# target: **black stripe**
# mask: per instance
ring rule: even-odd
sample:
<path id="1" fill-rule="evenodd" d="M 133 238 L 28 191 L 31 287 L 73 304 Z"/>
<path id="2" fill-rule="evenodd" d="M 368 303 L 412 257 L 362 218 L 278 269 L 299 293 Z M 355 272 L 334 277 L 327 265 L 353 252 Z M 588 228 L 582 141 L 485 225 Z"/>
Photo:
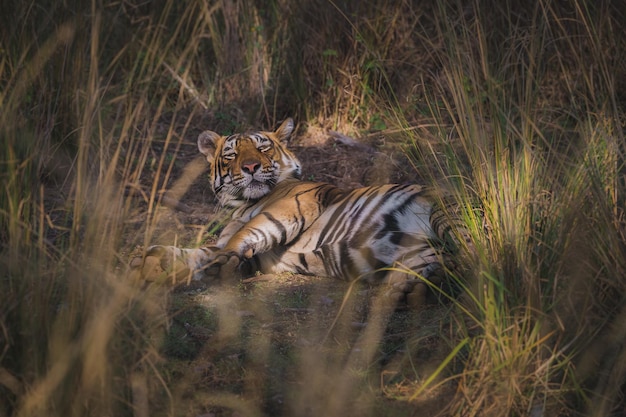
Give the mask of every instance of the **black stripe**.
<path id="1" fill-rule="evenodd" d="M 351 227 L 355 220 L 359 219 L 359 215 L 362 211 L 369 203 L 369 201 L 377 196 L 377 188 L 372 187 L 356 190 L 350 193 L 339 206 L 335 208 L 333 214 L 320 234 L 317 245 L 318 247 L 322 245 L 326 242 L 332 242 L 336 241 L 336 236 L 342 233 L 346 228 Z M 353 214 L 350 213 L 356 204 L 368 194 L 370 194 L 357 212 Z"/>
<path id="2" fill-rule="evenodd" d="M 383 223 L 382 228 L 378 231 L 379 224 L 375 224 L 366 229 L 364 226 L 360 227 L 351 240 L 352 246 L 357 248 L 364 244 L 369 238 L 373 236 L 377 239 L 382 239 L 387 233 L 392 233 L 391 242 L 398 245 L 404 236 L 404 233 L 400 233 L 400 227 L 394 215 L 398 212 L 403 213 L 410 204 L 414 202 L 416 197 L 421 193 L 414 193 L 402 194 L 408 186 L 396 186 L 387 192 L 376 207 L 371 211 L 375 212 L 383 205 L 388 202 L 390 198 L 397 198 L 399 193 L 403 199 L 398 206 L 395 207 L 383 216 Z"/>
<path id="3" fill-rule="evenodd" d="M 299 261 L 304 271 L 309 269 L 308 263 L 306 260 L 305 254 L 301 253 L 299 255 Z"/>
<path id="4" fill-rule="evenodd" d="M 341 242 L 339 248 L 339 255 L 341 271 L 342 272 L 341 276 L 350 280 L 355 277 L 357 273 L 354 261 L 351 256 L 346 242 Z"/>
<path id="5" fill-rule="evenodd" d="M 338 263 L 337 265 L 335 254 L 330 245 L 324 245 L 318 249 L 322 252 L 321 253 L 315 252 L 317 256 L 321 258 L 325 266 L 326 271 L 330 277 L 342 277 L 341 272 L 338 268 Z"/>
<path id="6" fill-rule="evenodd" d="M 324 208 L 334 203 L 345 196 L 347 193 L 346 191 L 329 184 L 325 184 L 317 188 L 316 193 L 316 199 Z"/>
<path id="7" fill-rule="evenodd" d="M 396 245 L 400 244 L 405 235 L 401 230 L 396 215 L 399 214 L 403 214 L 411 204 L 415 203 L 415 196 L 411 194 L 403 201 L 391 212 L 386 214 L 383 219 L 383 226 L 377 234 L 375 238 L 380 239 L 386 235 L 391 233 L 390 242 Z"/>
<path id="8" fill-rule="evenodd" d="M 278 243 L 283 246 L 286 242 L 287 238 L 287 232 L 283 224 L 270 214 L 267 212 L 262 212 L 264 213 L 260 213 L 263 215 L 274 224 L 279 231 L 280 233 L 280 240 Z"/>

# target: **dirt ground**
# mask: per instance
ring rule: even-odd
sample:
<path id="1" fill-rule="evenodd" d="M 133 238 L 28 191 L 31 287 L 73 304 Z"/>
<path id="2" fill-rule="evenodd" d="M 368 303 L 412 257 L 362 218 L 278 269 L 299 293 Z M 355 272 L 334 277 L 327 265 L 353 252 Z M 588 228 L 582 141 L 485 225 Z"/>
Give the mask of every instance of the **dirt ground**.
<path id="1" fill-rule="evenodd" d="M 444 410 L 454 389 L 452 382 L 436 384 L 445 378 L 444 373 L 418 395 L 418 391 L 453 348 L 446 343 L 446 327 L 453 318 L 449 306 L 435 303 L 417 310 L 389 309 L 377 295 L 379 290 L 360 283 L 352 284 L 325 278 L 286 274 L 257 276 L 235 287 L 194 283 L 166 289 L 168 326 L 161 336 L 157 377 L 149 383 L 155 415 L 166 414 L 174 409 L 176 415 L 195 416 L 240 416 L 257 415 L 280 416 L 392 416 L 434 415 Z M 420 181 L 401 146 L 378 135 L 354 139 L 317 127 L 311 127 L 291 141 L 290 147 L 302 161 L 304 179 L 334 183 L 343 187 L 355 187 L 379 183 Z M 217 212 L 207 179 L 206 162 L 200 158 L 193 142 L 188 139 L 175 155 L 169 196 L 176 196 L 175 182 L 186 175 L 190 175 L 189 187 L 176 204 L 175 198 L 156 208 L 156 226 L 150 243 L 192 246 L 211 241 L 219 228 L 215 223 Z M 147 215 L 144 209 L 134 219 L 140 232 Z M 157 143 L 153 145 L 155 156 L 164 150 Z M 135 254 L 141 253 L 142 245 L 136 245 Z"/>

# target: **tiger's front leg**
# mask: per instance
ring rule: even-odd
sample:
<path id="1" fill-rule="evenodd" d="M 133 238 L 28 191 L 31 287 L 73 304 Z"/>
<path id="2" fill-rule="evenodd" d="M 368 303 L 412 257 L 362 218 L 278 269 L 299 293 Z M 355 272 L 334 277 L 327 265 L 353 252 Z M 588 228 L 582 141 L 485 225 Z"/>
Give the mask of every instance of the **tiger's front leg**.
<path id="1" fill-rule="evenodd" d="M 209 266 L 220 270 L 217 275 L 221 278 L 229 278 L 241 264 L 246 262 L 252 258 L 288 245 L 313 223 L 319 216 L 324 207 L 316 200 L 307 201 L 299 196 L 313 190 L 323 190 L 329 186 L 324 185 L 304 183 L 292 189 L 290 194 L 275 204 L 270 204 L 244 224 L 239 219 L 237 227 L 228 230 L 228 234 L 222 233 L 218 241 L 218 246 L 223 247 L 215 255 L 215 259 Z M 226 232 L 230 224 L 225 229 Z"/>
<path id="2" fill-rule="evenodd" d="M 227 265 L 229 260 L 224 260 L 224 253 L 219 256 L 221 248 L 229 241 L 231 237 L 245 225 L 243 221 L 233 220 L 228 223 L 222 232 L 215 246 L 184 249 L 173 246 L 159 245 L 150 246 L 143 254 L 132 259 L 130 263 L 131 273 L 138 274 L 142 281 L 168 281 L 172 285 L 176 285 L 182 282 L 197 281 L 203 281 L 207 278 L 219 276 L 222 264 Z"/>

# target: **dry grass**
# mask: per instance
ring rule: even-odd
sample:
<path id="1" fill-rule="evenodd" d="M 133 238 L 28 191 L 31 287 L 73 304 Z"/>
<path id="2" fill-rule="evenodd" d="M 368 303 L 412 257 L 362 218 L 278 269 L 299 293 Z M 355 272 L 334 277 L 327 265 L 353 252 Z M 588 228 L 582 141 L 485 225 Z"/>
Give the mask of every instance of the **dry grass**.
<path id="1" fill-rule="evenodd" d="M 439 2 L 435 7 L 411 1 L 335 2 L 326 0 L 257 2 L 250 0 L 180 3 L 163 0 L 152 2 L 8 2 L 0 13 L 0 322 L 0 416 L 63 415 L 347 415 L 435 415 L 619 416 L 624 414 L 624 305 L 626 262 L 624 99 L 626 72 L 626 17 L 619 2 L 580 0 L 568 3 Z M 303 123 L 369 139 L 357 153 L 335 144 L 320 148 L 301 141 L 298 151 L 307 160 L 317 154 L 337 167 L 367 158 L 382 169 L 363 176 L 350 169 L 351 178 L 311 162 L 307 176 L 349 184 L 398 176 L 394 161 L 401 149 L 416 170 L 412 177 L 447 186 L 460 203 L 476 248 L 467 258 L 461 298 L 418 312 L 381 311 L 374 296 L 325 280 L 288 277 L 237 288 L 172 293 L 127 279 L 130 252 L 149 243 L 201 245 L 218 226 L 208 221 L 210 195 L 200 175 L 193 138 L 205 127 L 226 133 L 250 125 L 268 127 L 288 115 Z M 161 206 L 185 195 L 183 211 L 169 211 Z"/>

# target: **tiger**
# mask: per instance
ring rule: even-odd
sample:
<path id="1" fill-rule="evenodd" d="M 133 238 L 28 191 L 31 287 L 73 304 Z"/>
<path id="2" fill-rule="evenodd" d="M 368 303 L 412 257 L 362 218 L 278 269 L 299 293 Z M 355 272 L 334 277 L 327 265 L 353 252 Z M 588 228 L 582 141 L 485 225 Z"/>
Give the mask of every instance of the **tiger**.
<path id="1" fill-rule="evenodd" d="M 231 211 L 230 217 L 213 246 L 186 248 L 156 245 L 148 248 L 142 257 L 156 257 L 163 269 L 196 280 L 219 280 L 240 279 L 258 272 L 265 274 L 291 273 L 349 280 L 362 279 L 372 283 L 388 285 L 390 298 L 397 302 L 412 304 L 422 304 L 430 286 L 440 284 L 446 264 L 453 252 L 445 242 L 470 239 L 458 236 L 459 222 L 449 221 L 445 206 L 432 188 L 414 184 L 389 184 L 346 189 L 327 183 L 303 180 L 301 162 L 287 147 L 295 126 L 292 118 L 288 118 L 273 131 L 252 131 L 224 136 L 208 130 L 198 135 L 197 146 L 208 162 L 211 187 L 221 208 Z"/>

